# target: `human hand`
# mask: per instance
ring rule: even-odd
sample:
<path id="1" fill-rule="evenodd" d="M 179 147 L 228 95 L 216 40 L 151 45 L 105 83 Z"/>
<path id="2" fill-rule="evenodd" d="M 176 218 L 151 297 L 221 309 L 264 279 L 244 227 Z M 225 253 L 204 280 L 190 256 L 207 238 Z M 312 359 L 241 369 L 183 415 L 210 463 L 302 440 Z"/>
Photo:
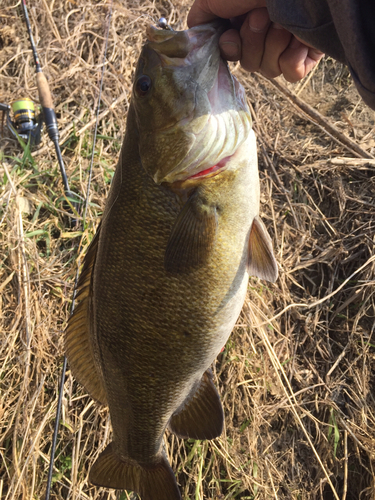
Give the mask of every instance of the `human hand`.
<path id="1" fill-rule="evenodd" d="M 296 37 L 280 25 L 271 21 L 267 9 L 266 0 L 195 0 L 188 15 L 188 23 L 189 27 L 208 22 L 218 17 L 230 19 L 235 29 L 228 29 L 220 38 L 219 43 L 222 55 L 226 59 L 232 61 L 240 60 L 241 65 L 245 70 L 253 72 L 258 71 L 270 78 L 283 74 L 287 81 L 295 82 L 305 77 L 321 58 L 324 54 Z"/>

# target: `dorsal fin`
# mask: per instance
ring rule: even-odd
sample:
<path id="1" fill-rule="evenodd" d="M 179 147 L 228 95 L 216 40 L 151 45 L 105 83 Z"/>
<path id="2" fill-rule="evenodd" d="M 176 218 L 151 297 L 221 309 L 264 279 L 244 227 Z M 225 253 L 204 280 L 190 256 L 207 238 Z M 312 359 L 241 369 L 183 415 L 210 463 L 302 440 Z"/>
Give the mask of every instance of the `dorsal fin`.
<path id="1" fill-rule="evenodd" d="M 278 276 L 278 272 L 277 263 L 273 254 L 272 241 L 263 223 L 259 217 L 255 217 L 252 226 L 249 237 L 248 246 L 248 265 L 247 267 L 249 275 L 256 276 L 271 282 L 275 282 Z"/>
<path id="2" fill-rule="evenodd" d="M 95 263 L 99 238 L 100 225 L 96 234 L 90 245 L 84 260 L 84 264 L 78 282 L 78 292 L 76 297 L 80 304 L 75 309 L 73 315 L 69 318 L 67 328 L 65 334 L 65 349 L 68 360 L 74 376 L 80 384 L 84 386 L 90 396 L 102 404 L 106 405 L 106 397 L 101 377 L 96 365 L 95 361 L 90 328 L 90 320 L 92 319 L 91 304 L 92 299 L 91 294 L 91 278 Z"/>

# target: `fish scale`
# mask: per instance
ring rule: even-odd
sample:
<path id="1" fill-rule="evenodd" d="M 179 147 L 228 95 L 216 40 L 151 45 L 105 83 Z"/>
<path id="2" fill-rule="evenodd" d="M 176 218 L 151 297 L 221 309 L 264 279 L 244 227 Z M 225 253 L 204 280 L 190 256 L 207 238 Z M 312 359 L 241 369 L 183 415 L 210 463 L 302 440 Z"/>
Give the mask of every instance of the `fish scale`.
<path id="1" fill-rule="evenodd" d="M 176 33 L 178 57 L 173 57 L 174 40 L 170 33 L 165 41 L 161 32 L 156 35 L 151 30 L 137 69 L 132 100 L 128 113 L 126 135 L 101 224 L 86 256 L 79 284 L 81 302 L 69 322 L 66 334 L 66 351 L 74 374 L 94 398 L 109 406 L 114 438 L 91 468 L 90 481 L 96 485 L 137 491 L 143 500 L 177 500 L 181 498 L 174 476 L 163 451 L 162 440 L 167 426 L 180 437 L 212 439 L 220 435 L 223 424 L 223 411 L 209 369 L 230 334 L 241 310 L 246 293 L 249 271 L 263 278 L 276 280 L 277 269 L 269 236 L 259 218 L 259 184 L 254 132 L 249 133 L 251 120 L 241 89 L 219 57 L 218 38 L 221 32 L 216 23 Z M 196 101 L 206 107 L 206 113 L 227 113 L 233 126 L 212 128 L 211 133 L 222 134 L 216 140 L 220 147 L 216 154 L 213 137 L 205 139 L 209 126 L 195 128 L 194 119 L 202 121 L 203 109 L 191 113 L 192 105 L 187 101 L 188 114 L 184 113 L 182 95 L 191 96 L 193 91 L 198 94 Z M 174 151 L 176 160 L 187 165 L 183 168 L 167 157 L 168 171 L 160 158 L 144 150 L 153 117 L 158 117 L 154 124 L 154 145 L 160 131 L 162 140 L 169 142 L 166 152 Z M 211 140 L 210 155 L 221 168 L 208 170 L 202 161 L 188 163 L 187 157 L 198 158 L 200 145 Z M 164 93 L 180 97 L 169 103 L 170 109 L 176 108 L 176 115 L 160 121 Z M 221 106 L 211 105 L 209 94 L 214 85 L 222 100 Z M 175 88 L 172 94 L 162 87 L 167 80 Z M 207 65 L 201 57 L 206 52 L 214 63 Z M 204 82 L 204 88 L 192 80 L 192 75 Z M 178 78 L 173 81 L 174 65 L 178 66 Z M 193 129 L 198 130 L 196 142 L 190 133 Z M 137 81 L 142 81 L 142 90 L 137 93 Z M 173 129 L 179 139 L 173 143 Z M 164 71 L 168 71 L 168 79 L 162 78 Z"/>

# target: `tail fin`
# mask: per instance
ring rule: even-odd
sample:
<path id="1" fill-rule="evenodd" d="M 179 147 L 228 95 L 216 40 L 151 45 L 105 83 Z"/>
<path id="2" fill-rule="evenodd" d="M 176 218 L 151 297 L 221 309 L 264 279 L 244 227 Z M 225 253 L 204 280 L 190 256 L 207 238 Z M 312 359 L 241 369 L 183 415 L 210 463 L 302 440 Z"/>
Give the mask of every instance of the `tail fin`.
<path id="1" fill-rule="evenodd" d="M 131 490 L 137 493 L 141 496 L 141 500 L 181 500 L 181 496 L 176 481 L 174 474 L 165 456 L 160 454 L 160 459 L 157 463 L 149 465 L 141 465 L 131 460 L 124 460 L 118 457 L 114 451 L 113 443 L 110 443 L 94 464 L 90 472 L 89 478 L 91 483 L 95 485 L 110 488 Z"/>

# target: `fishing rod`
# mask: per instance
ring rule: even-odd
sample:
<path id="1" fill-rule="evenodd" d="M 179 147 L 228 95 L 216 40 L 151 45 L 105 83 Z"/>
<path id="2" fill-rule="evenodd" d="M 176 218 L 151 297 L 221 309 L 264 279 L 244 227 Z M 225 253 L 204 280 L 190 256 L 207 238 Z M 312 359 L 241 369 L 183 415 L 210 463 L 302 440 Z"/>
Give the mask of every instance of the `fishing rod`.
<path id="1" fill-rule="evenodd" d="M 36 78 L 39 98 L 48 134 L 55 147 L 56 154 L 64 187 L 65 197 L 71 201 L 74 207 L 77 207 L 77 198 L 74 193 L 70 191 L 68 180 L 63 160 L 59 143 L 59 133 L 57 120 L 50 89 L 46 78 L 42 70 L 32 33 L 30 21 L 26 4 L 26 0 L 22 0 L 21 2 L 32 51 L 36 69 Z"/>
<path id="2" fill-rule="evenodd" d="M 22 0 L 22 8 L 36 68 L 36 76 L 39 98 L 48 134 L 51 140 L 54 144 L 64 188 L 66 198 L 72 201 L 73 207 L 77 207 L 77 198 L 70 190 L 69 184 L 63 160 L 59 143 L 59 133 L 57 119 L 49 86 L 46 78 L 42 70 L 32 33 L 30 21 L 26 4 L 26 0 Z M 49 500 L 51 487 L 52 483 L 53 467 L 57 441 L 58 427 L 61 411 L 63 390 L 65 380 L 67 364 L 67 359 L 64 355 L 61 378 L 59 386 L 59 391 L 54 431 L 52 442 L 47 482 L 46 491 L 46 500 Z M 74 309 L 75 297 L 78 279 L 79 266 L 78 264 L 76 276 L 70 315 Z M 86 214 L 89 196 L 89 191 L 87 191 L 85 214 Z M 90 168 L 90 177 L 91 179 L 92 162 Z M 99 111 L 100 99 L 97 107 Z M 77 223 L 74 219 L 73 224 Z"/>
<path id="3" fill-rule="evenodd" d="M 59 144 L 59 133 L 56 116 L 53 105 L 52 98 L 48 83 L 45 76 L 42 71 L 35 44 L 32 34 L 31 27 L 26 4 L 26 0 L 22 0 L 22 5 L 26 24 L 36 68 L 36 74 L 39 97 L 42 108 L 48 134 L 53 143 L 54 143 L 64 187 L 65 194 L 67 198 L 73 198 L 73 205 L 77 205 L 74 201 L 76 199 L 70 189 L 63 161 Z M 113 0 L 111 0 L 107 23 L 105 39 L 105 48 L 103 57 L 101 77 L 97 107 L 93 142 L 86 193 L 86 197 L 83 216 L 83 227 L 85 224 L 89 199 L 95 148 L 99 119 L 100 105 L 104 79 L 105 63 L 107 55 L 109 32 L 111 22 L 113 6 Z M 67 363 L 67 358 L 64 354 L 62 370 L 58 390 L 58 397 L 51 448 L 46 489 L 45 500 L 49 500 L 50 498 L 53 475 L 53 468 L 55 456 L 62 403 L 62 399 L 66 375 Z M 71 307 L 70 312 L 72 316 L 75 306 L 75 301 L 80 265 L 78 260 Z M 132 495 L 130 500 L 136 500 L 137 495 Z M 10 106 L 2 110 L 9 111 Z"/>
<path id="4" fill-rule="evenodd" d="M 89 198 L 94 158 L 94 154 L 98 128 L 101 99 L 104 79 L 105 63 L 107 56 L 109 33 L 112 16 L 113 0 L 111 0 L 107 23 L 105 38 L 105 46 L 102 64 L 101 79 L 99 89 L 98 101 L 97 106 L 92 151 L 89 170 L 89 175 L 87 184 L 86 195 L 82 224 L 85 226 L 86 217 L 87 213 Z M 61 413 L 62 401 L 67 365 L 67 357 L 64 355 L 63 363 L 59 386 L 58 393 L 58 399 L 55 418 L 55 422 L 51 448 L 46 490 L 45 500 L 49 500 L 50 498 L 53 474 L 53 468 L 55 456 L 60 418 Z M 75 302 L 80 266 L 80 261 L 78 261 L 71 307 L 70 311 L 70 315 L 72 315 L 75 307 Z M 26 0 L 22 0 L 24 6 Z M 80 245 L 83 237 L 81 236 Z"/>

